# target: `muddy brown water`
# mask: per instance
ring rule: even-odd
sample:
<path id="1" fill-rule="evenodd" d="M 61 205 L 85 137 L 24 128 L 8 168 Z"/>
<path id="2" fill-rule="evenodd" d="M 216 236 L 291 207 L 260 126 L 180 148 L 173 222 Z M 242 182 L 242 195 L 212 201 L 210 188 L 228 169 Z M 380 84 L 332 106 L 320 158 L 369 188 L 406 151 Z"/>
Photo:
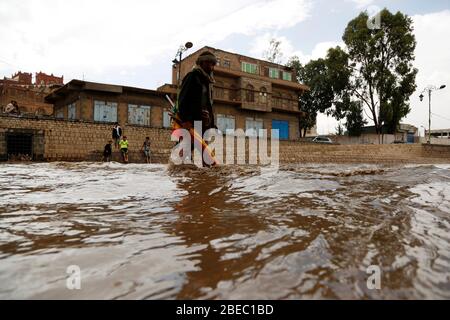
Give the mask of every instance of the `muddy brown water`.
<path id="1" fill-rule="evenodd" d="M 0 299 L 49 299 L 301 299 L 450 299 L 450 165 L 377 166 L 373 165 L 307 165 L 285 166 L 278 171 L 254 167 L 225 167 L 212 169 L 172 168 L 161 165 L 81 164 L 52 163 L 48 164 L 0 164 Z M 370 290 L 367 285 L 368 266 L 379 266 L 381 290 Z M 80 290 L 69 290 L 67 268 L 74 265 L 81 269 Z"/>

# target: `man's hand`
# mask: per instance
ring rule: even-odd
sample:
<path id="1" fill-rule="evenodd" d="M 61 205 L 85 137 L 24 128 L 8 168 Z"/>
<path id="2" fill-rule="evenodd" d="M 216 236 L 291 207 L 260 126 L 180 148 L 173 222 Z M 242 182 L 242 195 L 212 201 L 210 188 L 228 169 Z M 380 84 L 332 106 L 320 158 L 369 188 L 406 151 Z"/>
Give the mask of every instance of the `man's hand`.
<path id="1" fill-rule="evenodd" d="M 193 128 L 193 126 L 191 122 L 190 121 L 186 121 L 186 122 L 181 123 L 182 127 L 185 129 L 189 130 Z"/>
<path id="2" fill-rule="evenodd" d="M 210 113 L 206 110 L 203 110 L 202 113 L 202 118 L 204 126 L 209 127 L 211 123 Z"/>

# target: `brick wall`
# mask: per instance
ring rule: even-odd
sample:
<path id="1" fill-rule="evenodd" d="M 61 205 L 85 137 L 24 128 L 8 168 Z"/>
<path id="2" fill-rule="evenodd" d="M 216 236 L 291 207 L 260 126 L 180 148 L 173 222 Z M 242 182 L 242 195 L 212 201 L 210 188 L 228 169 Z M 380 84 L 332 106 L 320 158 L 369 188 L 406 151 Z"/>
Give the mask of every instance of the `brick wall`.
<path id="1" fill-rule="evenodd" d="M 82 122 L 71 122 L 59 120 L 47 120 L 29 119 L 0 116 L 0 158 L 6 154 L 5 133 L 17 130 L 34 130 L 36 135 L 42 135 L 33 141 L 41 146 L 34 146 L 35 151 L 41 149 L 43 160 L 52 161 L 100 161 L 104 146 L 111 138 L 111 125 Z M 450 163 L 450 146 L 424 145 L 420 144 L 406 145 L 329 145 L 307 144 L 296 141 L 280 141 L 280 162 L 285 163 L 303 163 L 312 162 L 323 163 L 328 162 L 339 163 Z M 170 139 L 170 130 L 144 127 L 124 126 L 124 132 L 130 141 L 130 162 L 143 162 L 144 158 L 139 150 L 146 136 L 150 137 L 153 157 L 151 161 L 163 163 L 167 162 L 174 143 Z M 119 154 L 117 151 L 114 155 L 114 160 L 119 160 Z"/>
<path id="2" fill-rule="evenodd" d="M 44 73 L 40 72 L 38 73 L 36 73 L 36 77 L 35 84 L 39 86 L 40 85 L 46 85 L 57 84 L 64 85 L 63 76 L 59 77 L 52 75 L 54 74 L 48 75 Z"/>
<path id="3" fill-rule="evenodd" d="M 43 159 L 49 161 L 58 161 L 62 160 L 67 161 L 98 161 L 101 159 L 104 146 L 111 138 L 112 126 L 107 124 L 99 124 L 84 122 L 71 122 L 60 120 L 46 120 L 28 119 L 8 117 L 0 117 L 0 133 L 8 131 L 20 130 L 24 128 L 43 132 Z M 170 130 L 142 127 L 123 126 L 124 134 L 127 135 L 130 145 L 130 162 L 142 162 L 146 159 L 140 154 L 140 148 L 146 136 L 149 136 L 151 141 L 153 154 L 153 161 L 158 162 L 166 162 L 171 149 L 174 143 L 170 141 Z M 4 137 L 0 136 L 0 156 L 6 154 L 6 148 L 4 145 Z M 119 153 L 116 151 L 115 159 L 119 160 Z"/>
<path id="4" fill-rule="evenodd" d="M 41 89 L 36 87 L 30 86 L 31 87 L 23 86 L 4 85 L 0 87 L 0 109 L 4 108 L 12 100 L 18 101 L 19 108 L 22 113 L 34 114 L 37 113 L 43 115 L 53 115 L 53 105 L 49 104 L 45 102 L 45 97 L 50 91 L 46 88 Z"/>

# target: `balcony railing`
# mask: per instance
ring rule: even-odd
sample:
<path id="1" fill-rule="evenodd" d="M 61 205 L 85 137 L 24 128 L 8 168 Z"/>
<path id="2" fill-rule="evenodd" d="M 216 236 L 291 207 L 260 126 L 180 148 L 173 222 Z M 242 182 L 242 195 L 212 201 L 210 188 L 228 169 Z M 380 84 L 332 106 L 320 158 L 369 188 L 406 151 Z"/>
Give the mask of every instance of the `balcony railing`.
<path id="1" fill-rule="evenodd" d="M 227 103 L 238 104 L 243 106 L 247 109 L 254 109 L 254 110 L 270 112 L 272 108 L 282 110 L 295 112 L 299 112 L 298 101 L 292 98 L 282 97 L 275 96 L 269 93 L 248 89 L 241 89 L 216 86 L 214 88 L 214 100 L 217 101 Z"/>

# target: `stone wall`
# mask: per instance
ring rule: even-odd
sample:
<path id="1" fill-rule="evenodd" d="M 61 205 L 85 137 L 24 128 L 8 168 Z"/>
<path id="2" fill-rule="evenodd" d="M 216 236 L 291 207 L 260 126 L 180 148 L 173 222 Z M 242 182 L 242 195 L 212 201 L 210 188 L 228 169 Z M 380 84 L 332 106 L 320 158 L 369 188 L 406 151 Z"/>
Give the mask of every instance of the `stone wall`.
<path id="1" fill-rule="evenodd" d="M 39 131 L 43 133 L 43 150 L 42 159 L 49 161 L 100 161 L 105 144 L 112 138 L 112 126 L 105 124 L 98 124 L 87 122 L 72 122 L 61 120 L 43 120 L 8 117 L 0 117 L 0 156 L 6 154 L 6 146 L 4 142 L 4 137 L 6 132 L 19 132 L 24 129 Z M 166 162 L 174 143 L 170 141 L 170 131 L 163 129 L 141 127 L 123 126 L 124 133 L 128 138 L 130 145 L 130 162 L 142 162 L 145 160 L 140 152 L 140 148 L 146 136 L 150 137 L 153 153 L 152 161 L 157 162 Z M 119 161 L 119 152 L 116 151 L 113 158 Z"/>
<path id="2" fill-rule="evenodd" d="M 5 158 L 6 152 L 5 136 L 9 132 L 32 132 L 37 137 L 33 140 L 36 159 L 40 159 L 48 161 L 101 161 L 102 153 L 104 146 L 111 138 L 111 126 L 109 125 L 86 122 L 72 122 L 60 120 L 43 120 L 0 116 L 0 158 Z M 450 163 L 450 146 L 426 145 L 421 144 L 399 145 L 324 145 L 303 143 L 296 141 L 280 141 L 280 163 L 324 163 L 328 162 L 341 163 Z M 167 163 L 172 149 L 175 143 L 170 140 L 170 130 L 154 128 L 130 126 L 124 126 L 124 134 L 128 137 L 130 144 L 130 162 L 144 162 L 144 157 L 139 150 L 146 136 L 150 136 L 152 153 L 152 162 Z M 119 154 L 116 150 L 113 157 L 114 160 L 119 161 Z"/>
<path id="3" fill-rule="evenodd" d="M 450 147 L 445 146 L 414 144 L 367 145 L 331 145 L 305 144 L 285 142 L 281 142 L 280 147 L 280 158 L 282 162 L 293 163 L 313 162 L 324 163 L 328 162 L 333 163 L 386 163 L 390 164 L 397 163 L 450 163 Z"/>
<path id="4" fill-rule="evenodd" d="M 431 140 L 431 144 L 434 145 L 445 145 L 450 146 L 450 138 L 438 138 L 432 137 Z M 420 142 L 426 144 L 428 141 L 428 137 L 420 137 Z"/>

